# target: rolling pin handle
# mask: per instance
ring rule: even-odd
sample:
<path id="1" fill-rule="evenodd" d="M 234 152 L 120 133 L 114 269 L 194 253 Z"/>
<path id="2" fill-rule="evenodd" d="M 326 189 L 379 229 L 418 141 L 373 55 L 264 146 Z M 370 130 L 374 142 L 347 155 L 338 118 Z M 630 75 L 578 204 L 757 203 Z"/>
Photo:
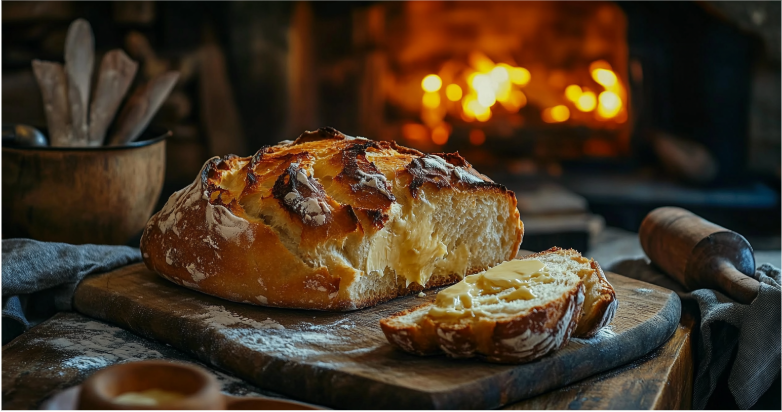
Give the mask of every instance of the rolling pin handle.
<path id="1" fill-rule="evenodd" d="M 745 304 L 751 304 L 757 296 L 759 292 L 760 283 L 755 279 L 737 270 L 733 264 L 726 260 L 721 260 L 718 264 L 718 269 L 724 275 L 717 278 L 720 289 L 725 292 L 728 296 L 740 303 Z"/>

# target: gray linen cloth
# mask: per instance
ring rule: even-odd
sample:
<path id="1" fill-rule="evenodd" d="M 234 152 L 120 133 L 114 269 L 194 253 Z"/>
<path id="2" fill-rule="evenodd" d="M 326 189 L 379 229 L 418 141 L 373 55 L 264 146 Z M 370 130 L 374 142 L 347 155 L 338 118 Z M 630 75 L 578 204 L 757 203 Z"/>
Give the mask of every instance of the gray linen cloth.
<path id="1" fill-rule="evenodd" d="M 3 239 L 2 244 L 2 313 L 3 345 L 29 328 L 53 315 L 58 311 L 71 310 L 71 301 L 77 284 L 87 275 L 107 272 L 113 269 L 142 260 L 139 249 L 125 246 L 89 245 L 72 245 L 63 243 L 41 242 L 29 239 Z"/>
<path id="2" fill-rule="evenodd" d="M 693 409 L 704 409 L 713 393 L 722 374 L 729 367 L 728 387 L 739 408 L 746 409 L 752 407 L 769 388 L 780 373 L 780 332 L 782 297 L 780 290 L 780 270 L 768 264 L 761 265 L 756 269 L 755 278 L 761 283 L 758 297 L 749 305 L 737 303 L 717 290 L 701 289 L 688 292 L 676 281 L 661 272 L 644 258 L 618 261 L 607 270 L 626 276 L 662 286 L 675 291 L 685 304 L 697 309 L 700 318 L 699 333 L 694 334 L 696 339 L 695 372 L 693 394 Z M 735 349 L 736 353 L 734 363 L 729 365 Z"/>

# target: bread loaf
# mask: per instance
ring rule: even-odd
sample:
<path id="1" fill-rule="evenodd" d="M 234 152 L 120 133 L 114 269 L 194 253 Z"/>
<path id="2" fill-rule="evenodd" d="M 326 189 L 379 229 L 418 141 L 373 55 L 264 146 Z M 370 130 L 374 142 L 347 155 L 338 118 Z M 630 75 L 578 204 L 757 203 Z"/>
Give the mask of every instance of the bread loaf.
<path id="1" fill-rule="evenodd" d="M 314 132 L 305 132 L 296 141 L 263 148 L 251 157 L 227 156 L 208 160 L 194 183 L 171 196 L 162 210 L 151 218 L 140 241 L 145 264 L 163 277 L 182 286 L 234 301 L 277 307 L 329 310 L 350 310 L 369 306 L 406 294 L 456 282 L 468 274 L 479 272 L 515 256 L 523 235 L 514 193 L 477 172 L 458 154 L 429 155 L 388 142 L 349 137 L 331 128 L 322 128 Z"/>

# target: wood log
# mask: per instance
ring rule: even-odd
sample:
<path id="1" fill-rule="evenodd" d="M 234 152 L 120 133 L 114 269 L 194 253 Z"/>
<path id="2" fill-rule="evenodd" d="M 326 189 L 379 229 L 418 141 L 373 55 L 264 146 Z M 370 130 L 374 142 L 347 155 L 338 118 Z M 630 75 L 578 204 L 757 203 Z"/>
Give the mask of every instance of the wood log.
<path id="1" fill-rule="evenodd" d="M 32 68 L 41 91 L 47 122 L 50 146 L 59 147 L 63 147 L 70 146 L 71 136 L 71 125 L 67 87 L 67 81 L 63 65 L 55 62 L 51 62 L 36 60 L 32 60 Z"/>
<path id="2" fill-rule="evenodd" d="M 90 146 L 102 146 L 107 131 L 111 122 L 114 118 L 119 107 L 130 86 L 137 71 L 138 64 L 127 56 L 121 49 L 110 50 L 103 58 L 100 67 L 99 77 L 90 108 L 89 141 Z"/>
<path id="3" fill-rule="evenodd" d="M 71 146 L 83 147 L 88 145 L 89 132 L 88 117 L 90 90 L 94 58 L 94 40 L 91 28 L 88 22 L 83 19 L 76 19 L 70 26 L 67 33 L 65 47 L 65 71 L 68 82 L 68 97 L 70 108 L 72 131 Z"/>
<path id="4" fill-rule="evenodd" d="M 716 289 L 739 302 L 747 304 L 751 303 L 757 295 L 760 283 L 754 279 L 755 265 L 753 250 L 748 241 L 741 235 L 705 220 L 684 209 L 673 207 L 663 207 L 654 210 L 647 215 L 641 225 L 639 235 L 642 247 L 651 261 L 684 286 L 690 290 L 705 288 Z"/>

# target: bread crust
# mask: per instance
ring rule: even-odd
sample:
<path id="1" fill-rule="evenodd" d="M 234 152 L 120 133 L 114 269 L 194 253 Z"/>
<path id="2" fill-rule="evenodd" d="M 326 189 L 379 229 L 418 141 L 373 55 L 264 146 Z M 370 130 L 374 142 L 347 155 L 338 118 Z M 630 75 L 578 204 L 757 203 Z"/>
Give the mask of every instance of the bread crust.
<path id="1" fill-rule="evenodd" d="M 477 172 L 457 153 L 438 158 L 388 142 L 380 142 L 346 136 L 332 128 L 323 128 L 313 132 L 306 132 L 292 143 L 262 148 L 255 155 L 244 158 L 232 155 L 208 160 L 193 184 L 171 196 L 164 208 L 150 219 L 141 238 L 142 256 L 147 267 L 174 283 L 208 294 L 234 301 L 266 306 L 323 310 L 351 310 L 371 306 L 404 295 L 456 282 L 464 275 L 478 272 L 514 256 L 522 240 L 523 228 L 516 206 L 515 194 Z M 502 229 L 509 233 L 493 262 L 466 265 L 462 274 L 440 270 L 422 285 L 407 282 L 392 272 L 379 275 L 385 286 L 359 293 L 352 289 L 370 275 L 365 271 L 367 242 L 390 225 L 400 204 L 415 208 L 422 193 L 430 197 L 445 193 L 461 196 L 472 195 L 495 199 L 506 212 Z M 443 159 L 447 165 L 432 164 Z"/>
<path id="2" fill-rule="evenodd" d="M 396 314 L 380 321 L 380 325 L 388 341 L 395 346 L 407 352 L 423 356 L 443 353 L 452 358 L 463 358 L 478 357 L 489 362 L 502 363 L 525 363 L 544 356 L 561 348 L 567 344 L 578 322 L 584 298 L 584 285 L 580 282 L 560 298 L 546 304 L 535 307 L 523 314 L 499 319 L 480 318 L 473 322 L 438 322 L 425 315 L 435 304 L 430 302 Z M 402 319 L 417 312 L 423 317 L 417 322 L 406 322 Z"/>
<path id="3" fill-rule="evenodd" d="M 592 276 L 597 277 L 596 282 L 595 291 L 598 296 L 590 305 L 582 310 L 577 327 L 573 334 L 574 337 L 583 338 L 588 338 L 592 337 L 602 328 L 610 324 L 614 317 L 618 304 L 616 297 L 615 291 L 612 286 L 608 281 L 603 271 L 598 262 L 593 259 L 587 259 L 592 272 L 588 274 L 581 274 L 582 279 Z M 553 247 L 548 250 L 525 256 L 522 259 L 534 259 L 548 254 L 557 253 L 561 253 L 579 258 L 581 253 L 573 249 L 564 249 L 557 247 Z"/>

